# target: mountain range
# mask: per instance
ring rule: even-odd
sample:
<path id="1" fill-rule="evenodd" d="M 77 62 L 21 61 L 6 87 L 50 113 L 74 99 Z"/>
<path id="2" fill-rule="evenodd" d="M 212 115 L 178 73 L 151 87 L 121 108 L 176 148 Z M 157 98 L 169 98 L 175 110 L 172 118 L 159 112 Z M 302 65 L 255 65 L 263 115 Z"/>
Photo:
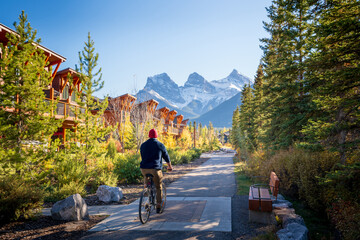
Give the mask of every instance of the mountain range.
<path id="1" fill-rule="evenodd" d="M 228 76 L 222 79 L 218 80 L 209 81 L 199 74 L 195 72 L 190 74 L 184 86 L 180 86 L 171 79 L 166 72 L 148 78 L 145 87 L 137 93 L 136 97 L 140 101 L 145 101 L 153 98 L 159 102 L 158 108 L 165 107 L 176 110 L 180 114 L 184 115 L 184 119 L 188 118 L 204 125 L 206 125 L 211 121 L 215 127 L 231 127 L 231 116 L 237 105 L 240 105 L 240 94 L 242 89 L 245 84 L 252 84 L 252 80 L 245 76 L 239 73 L 234 69 Z"/>

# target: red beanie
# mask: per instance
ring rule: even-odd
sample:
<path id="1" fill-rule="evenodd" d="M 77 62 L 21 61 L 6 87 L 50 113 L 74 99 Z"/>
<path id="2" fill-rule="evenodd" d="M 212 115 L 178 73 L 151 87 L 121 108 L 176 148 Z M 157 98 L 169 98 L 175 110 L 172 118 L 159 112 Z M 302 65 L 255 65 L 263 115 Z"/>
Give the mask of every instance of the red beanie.
<path id="1" fill-rule="evenodd" d="M 151 129 L 149 132 L 149 138 L 157 138 L 158 136 L 157 131 L 155 129 Z"/>

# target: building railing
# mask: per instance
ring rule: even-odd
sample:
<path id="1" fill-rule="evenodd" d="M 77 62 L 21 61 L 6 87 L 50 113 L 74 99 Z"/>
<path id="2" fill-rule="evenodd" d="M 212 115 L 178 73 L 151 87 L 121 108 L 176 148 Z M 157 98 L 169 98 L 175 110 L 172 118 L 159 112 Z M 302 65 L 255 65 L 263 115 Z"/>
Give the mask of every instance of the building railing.
<path id="1" fill-rule="evenodd" d="M 177 125 L 173 124 L 166 124 L 164 127 L 164 132 L 176 135 L 180 135 L 182 133 L 182 129 L 175 126 Z"/>
<path id="2" fill-rule="evenodd" d="M 75 104 L 68 103 L 59 101 L 56 106 L 56 107 L 55 111 L 51 112 L 56 116 L 54 117 L 67 118 L 69 117 L 77 119 L 77 114 L 79 111 L 79 109 L 81 113 L 85 113 L 85 109 Z M 47 98 L 45 98 L 45 101 L 50 103 L 50 102 L 54 100 Z"/>

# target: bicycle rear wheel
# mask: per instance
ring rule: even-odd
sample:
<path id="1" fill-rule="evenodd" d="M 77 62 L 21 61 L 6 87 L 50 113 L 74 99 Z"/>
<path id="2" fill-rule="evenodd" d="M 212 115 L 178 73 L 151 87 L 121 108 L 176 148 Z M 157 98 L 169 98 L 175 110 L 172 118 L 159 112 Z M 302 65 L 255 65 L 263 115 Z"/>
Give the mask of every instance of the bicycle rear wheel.
<path id="1" fill-rule="evenodd" d="M 163 192 L 162 196 L 162 200 L 160 213 L 162 213 L 164 211 L 166 204 L 166 188 L 164 183 L 162 181 L 162 194 Z"/>
<path id="2" fill-rule="evenodd" d="M 142 224 L 144 224 L 148 221 L 151 211 L 152 206 L 150 198 L 150 193 L 148 189 L 144 189 L 141 195 L 139 203 L 139 218 Z"/>

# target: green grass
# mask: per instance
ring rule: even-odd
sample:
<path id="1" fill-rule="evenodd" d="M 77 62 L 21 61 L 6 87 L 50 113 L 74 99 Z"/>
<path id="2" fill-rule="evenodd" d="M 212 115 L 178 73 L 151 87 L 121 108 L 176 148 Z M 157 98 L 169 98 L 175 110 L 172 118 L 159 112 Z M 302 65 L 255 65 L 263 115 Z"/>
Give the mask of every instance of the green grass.
<path id="1" fill-rule="evenodd" d="M 234 157 L 234 161 L 235 169 L 234 171 L 236 176 L 237 186 L 237 194 L 240 195 L 248 195 L 249 193 L 249 188 L 253 183 L 254 185 L 255 181 L 245 175 L 245 173 L 244 169 L 247 163 L 239 161 L 236 157 Z"/>

